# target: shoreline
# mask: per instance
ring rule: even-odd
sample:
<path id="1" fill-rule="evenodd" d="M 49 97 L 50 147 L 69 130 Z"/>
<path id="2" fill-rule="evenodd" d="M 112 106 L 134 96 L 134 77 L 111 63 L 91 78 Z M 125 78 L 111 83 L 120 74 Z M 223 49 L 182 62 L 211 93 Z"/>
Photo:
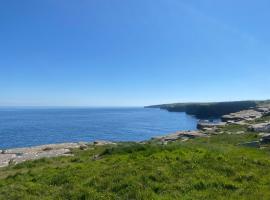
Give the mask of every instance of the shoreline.
<path id="1" fill-rule="evenodd" d="M 181 131 L 177 131 L 174 133 L 170 133 L 159 136 L 153 137 L 146 140 L 137 142 L 138 143 L 143 143 L 151 141 L 156 141 L 160 143 L 165 145 L 169 142 L 178 141 L 185 141 L 196 138 L 201 137 L 209 137 L 212 135 L 218 134 L 217 131 L 220 127 L 224 127 L 231 124 L 240 125 L 249 125 L 249 122 L 270 115 L 270 105 L 266 105 L 264 106 L 260 106 L 250 109 L 240 111 L 235 113 L 231 113 L 227 115 L 222 116 L 222 122 L 198 121 L 198 130 Z M 115 142 L 109 141 L 98 140 L 93 142 L 78 142 L 60 143 L 46 144 L 37 146 L 14 148 L 0 150 L 0 167 L 5 167 L 14 164 L 18 164 L 30 160 L 35 160 L 43 158 L 49 158 L 63 156 L 73 156 L 72 151 L 74 149 L 79 149 L 83 150 L 91 147 L 107 145 L 115 145 L 125 141 L 119 141 Z M 255 127 L 261 124 L 254 124 L 256 126 L 252 128 L 259 130 L 264 127 Z M 266 125 L 268 128 L 268 124 L 263 124 Z"/>
<path id="2" fill-rule="evenodd" d="M 14 148 L 4 150 L 0 150 L 0 168 L 8 166 L 12 164 L 17 164 L 30 160 L 35 160 L 43 158 L 50 158 L 62 156 L 73 156 L 72 151 L 74 149 L 79 149 L 83 150 L 88 148 L 91 146 L 99 146 L 113 144 L 117 144 L 109 141 L 96 141 L 94 142 L 76 142 L 66 143 L 50 144 L 46 144 L 37 146 Z"/>

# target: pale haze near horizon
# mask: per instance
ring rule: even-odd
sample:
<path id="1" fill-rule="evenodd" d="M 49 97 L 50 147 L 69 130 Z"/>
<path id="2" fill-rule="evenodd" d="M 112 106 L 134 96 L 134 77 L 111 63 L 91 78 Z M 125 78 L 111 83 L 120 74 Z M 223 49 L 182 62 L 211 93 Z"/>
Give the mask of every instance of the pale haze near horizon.
<path id="1" fill-rule="evenodd" d="M 23 1 L 0 1 L 0 106 L 139 106 L 178 102 L 195 102 L 270 99 L 270 70 L 269 47 L 270 41 L 269 12 L 270 2 L 265 0 L 251 1 L 238 0 L 216 1 L 175 0 L 167 1 L 146 0 L 128 1 L 123 0 L 111 1 L 107 0 L 75 1 L 50 0 L 46 1 L 27 0 Z"/>

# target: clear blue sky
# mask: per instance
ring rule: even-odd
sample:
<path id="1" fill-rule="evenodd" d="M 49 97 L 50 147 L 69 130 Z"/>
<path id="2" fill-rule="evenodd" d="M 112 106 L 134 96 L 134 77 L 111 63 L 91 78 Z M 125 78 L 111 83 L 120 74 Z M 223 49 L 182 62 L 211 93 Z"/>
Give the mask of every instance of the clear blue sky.
<path id="1" fill-rule="evenodd" d="M 110 0 L 0 0 L 0 105 L 38 105 L 51 106 L 55 105 L 72 106 L 129 106 L 177 102 L 200 101 L 223 101 L 249 99 L 270 99 L 270 28 L 269 24 L 270 14 L 270 0 L 264 0 Z"/>

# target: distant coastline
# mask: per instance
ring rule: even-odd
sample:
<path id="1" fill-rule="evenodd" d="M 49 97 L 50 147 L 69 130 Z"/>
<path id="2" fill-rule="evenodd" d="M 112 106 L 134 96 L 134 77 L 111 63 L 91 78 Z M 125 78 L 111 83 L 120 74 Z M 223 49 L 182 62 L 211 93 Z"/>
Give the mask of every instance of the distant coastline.
<path id="1" fill-rule="evenodd" d="M 264 100 L 260 101 L 254 100 L 249 100 L 245 101 L 233 101 L 223 102 L 201 103 L 178 103 L 166 104 L 147 106 L 144 108 L 155 108 L 164 109 L 170 112 L 185 112 L 190 115 L 192 115 L 199 119 L 219 118 L 223 115 L 244 110 L 261 105 L 270 103 L 270 100 Z"/>

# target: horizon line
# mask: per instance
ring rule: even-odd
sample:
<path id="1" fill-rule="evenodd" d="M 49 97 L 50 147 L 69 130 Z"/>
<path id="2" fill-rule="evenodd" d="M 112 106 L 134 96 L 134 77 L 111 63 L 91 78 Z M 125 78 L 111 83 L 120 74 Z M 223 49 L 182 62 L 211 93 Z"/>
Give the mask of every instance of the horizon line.
<path id="1" fill-rule="evenodd" d="M 3 107 L 1 108 L 5 107 L 5 108 L 9 107 L 16 108 L 14 107 L 23 108 L 23 107 L 25 108 L 29 107 L 29 108 L 33 107 L 38 108 L 36 107 L 45 108 L 68 108 L 122 108 L 143 107 L 160 105 L 175 104 L 182 104 L 180 103 L 186 104 L 184 103 L 194 104 L 201 103 L 199 104 L 206 103 L 215 103 L 232 102 L 251 101 L 270 101 L 270 97 L 269 99 L 256 99 L 250 100 L 252 99 L 244 100 L 233 100 L 215 101 L 183 101 L 167 103 L 154 104 L 146 105 L 0 105 L 0 108 Z"/>

